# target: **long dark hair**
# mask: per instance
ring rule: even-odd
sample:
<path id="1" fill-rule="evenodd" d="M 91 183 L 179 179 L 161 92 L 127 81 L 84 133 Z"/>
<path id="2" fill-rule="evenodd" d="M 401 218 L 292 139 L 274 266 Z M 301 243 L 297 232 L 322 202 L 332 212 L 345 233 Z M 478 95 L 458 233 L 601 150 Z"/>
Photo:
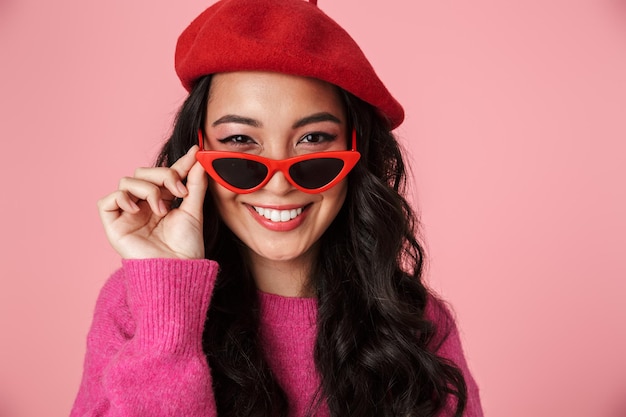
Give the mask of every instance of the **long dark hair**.
<path id="1" fill-rule="evenodd" d="M 356 128 L 361 159 L 348 177 L 349 185 L 345 203 L 334 221 L 323 235 L 318 259 L 314 266 L 310 283 L 317 295 L 318 321 L 314 358 L 321 382 L 310 410 L 311 415 L 325 401 L 332 416 L 434 416 L 446 406 L 449 396 L 454 397 L 456 416 L 461 416 L 467 399 L 466 385 L 462 373 L 453 363 L 434 354 L 432 346 L 437 327 L 425 317 L 426 304 L 430 294 L 421 281 L 424 253 L 416 237 L 418 225 L 415 214 L 403 196 L 406 174 L 401 151 L 384 118 L 370 105 L 344 91 L 339 91 L 348 114 L 348 124 Z M 242 244 L 219 218 L 210 192 L 205 197 L 204 235 L 207 258 L 219 261 L 220 268 L 204 331 L 204 349 L 212 372 L 214 392 L 220 416 L 287 416 L 287 397 L 274 378 L 261 349 L 259 340 L 257 291 L 251 274 L 243 260 Z M 179 111 L 172 134 L 159 155 L 157 165 L 170 166 L 197 142 L 196 132 L 204 123 L 211 77 L 205 76 L 199 80 Z"/>

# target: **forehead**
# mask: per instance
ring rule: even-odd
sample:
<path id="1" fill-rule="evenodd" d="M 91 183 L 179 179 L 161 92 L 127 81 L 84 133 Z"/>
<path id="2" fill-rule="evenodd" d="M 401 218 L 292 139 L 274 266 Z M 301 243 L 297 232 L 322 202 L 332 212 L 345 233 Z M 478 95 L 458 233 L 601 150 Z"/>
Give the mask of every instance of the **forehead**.
<path id="1" fill-rule="evenodd" d="M 212 79 L 211 86 L 209 90 L 208 111 L 239 111 L 249 110 L 262 111 L 291 110 L 295 112 L 319 111 L 323 110 L 332 112 L 342 116 L 344 112 L 344 107 L 340 95 L 338 87 L 323 81 L 316 79 L 272 72 L 243 71 L 214 74 Z"/>

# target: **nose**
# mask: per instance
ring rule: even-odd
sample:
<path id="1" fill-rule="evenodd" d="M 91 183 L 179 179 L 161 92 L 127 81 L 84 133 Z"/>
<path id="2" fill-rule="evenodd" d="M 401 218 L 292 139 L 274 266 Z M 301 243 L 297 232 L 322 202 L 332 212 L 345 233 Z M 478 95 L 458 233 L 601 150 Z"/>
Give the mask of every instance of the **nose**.
<path id="1" fill-rule="evenodd" d="M 276 171 L 272 176 L 266 185 L 262 189 L 275 194 L 280 195 L 285 194 L 289 192 L 295 188 L 287 179 L 281 171 Z"/>

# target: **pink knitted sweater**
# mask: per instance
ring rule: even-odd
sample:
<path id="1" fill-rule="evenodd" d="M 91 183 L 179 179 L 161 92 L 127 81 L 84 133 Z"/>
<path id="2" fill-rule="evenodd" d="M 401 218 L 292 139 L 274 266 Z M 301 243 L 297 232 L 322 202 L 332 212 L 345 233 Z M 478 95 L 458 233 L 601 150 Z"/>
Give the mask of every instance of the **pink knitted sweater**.
<path id="1" fill-rule="evenodd" d="M 88 337 L 83 379 L 71 413 L 71 417 L 86 416 L 128 417 L 151 416 L 213 417 L 217 416 L 210 372 L 202 347 L 202 332 L 218 268 L 216 262 L 205 260 L 148 259 L 144 260 L 124 260 L 122 269 L 113 274 L 101 291 Z M 314 299 L 285 297 L 261 293 L 260 300 L 262 342 L 266 351 L 273 353 L 266 359 L 289 400 L 290 416 L 303 416 L 319 381 L 313 362 L 313 345 L 315 340 L 317 307 Z M 426 315 L 444 331 L 448 326 L 447 337 L 440 346 L 437 355 L 451 359 L 463 371 L 468 387 L 468 402 L 465 417 L 481 417 L 482 413 L 477 387 L 467 367 L 456 328 L 448 311 L 439 302 L 429 302 Z M 329 412 L 324 408 L 318 415 L 327 416 Z"/>

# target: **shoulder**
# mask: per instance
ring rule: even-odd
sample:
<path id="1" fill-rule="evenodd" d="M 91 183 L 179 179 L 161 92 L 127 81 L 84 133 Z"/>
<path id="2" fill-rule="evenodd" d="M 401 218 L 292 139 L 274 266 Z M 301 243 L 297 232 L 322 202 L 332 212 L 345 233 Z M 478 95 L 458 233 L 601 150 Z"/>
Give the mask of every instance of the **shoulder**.
<path id="1" fill-rule="evenodd" d="M 434 327 L 434 333 L 428 345 L 430 350 L 442 357 L 449 359 L 458 364 L 460 362 L 464 364 L 465 360 L 463 350 L 456 318 L 450 305 L 433 292 L 429 292 L 426 307 L 424 313 L 424 318 L 432 323 Z"/>
<path id="2" fill-rule="evenodd" d="M 470 370 L 463 348 L 455 316 L 449 304 L 436 295 L 430 292 L 427 302 L 424 315 L 435 327 L 434 335 L 429 344 L 430 350 L 438 356 L 451 362 L 462 372 L 467 390 L 467 401 L 464 416 L 478 417 L 483 415 L 478 386 Z"/>
<path id="3" fill-rule="evenodd" d="M 435 327 L 435 335 L 431 343 L 435 345 L 440 345 L 453 333 L 458 333 L 456 319 L 449 304 L 432 291 L 429 291 L 424 312 L 424 318 L 432 323 Z"/>
<path id="4" fill-rule="evenodd" d="M 426 302 L 425 313 L 424 313 L 426 318 L 436 323 L 453 324 L 455 321 L 451 308 L 448 303 L 439 297 L 438 295 L 431 291 L 429 291 Z"/>

